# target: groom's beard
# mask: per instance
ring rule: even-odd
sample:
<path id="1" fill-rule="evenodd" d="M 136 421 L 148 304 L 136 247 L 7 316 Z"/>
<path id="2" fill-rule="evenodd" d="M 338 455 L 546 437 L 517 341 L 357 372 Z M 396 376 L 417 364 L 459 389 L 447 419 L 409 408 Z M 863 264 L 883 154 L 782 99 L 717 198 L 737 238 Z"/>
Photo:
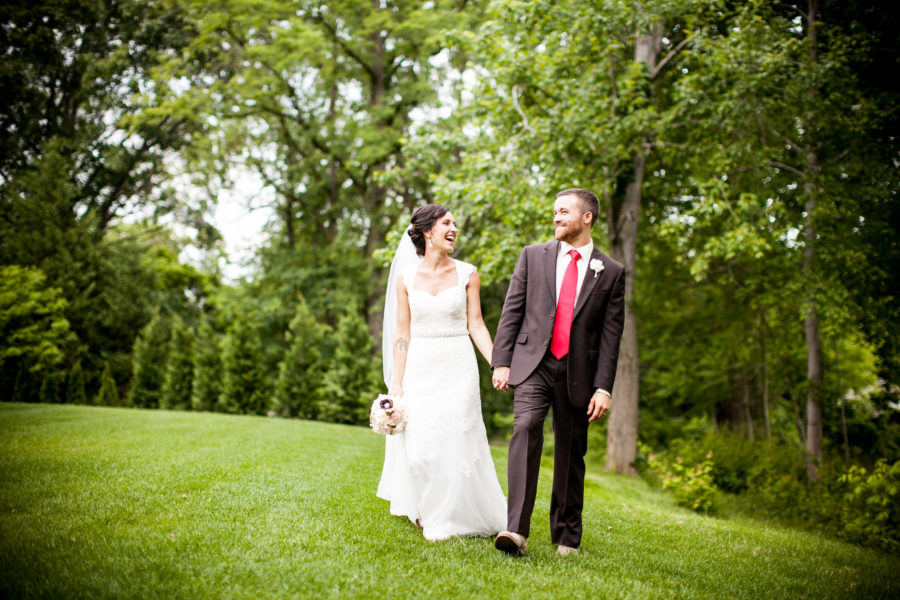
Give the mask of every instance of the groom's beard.
<path id="1" fill-rule="evenodd" d="M 583 232 L 583 228 L 579 222 L 574 223 L 568 223 L 554 224 L 555 228 L 555 239 L 558 241 L 563 241 L 571 243 L 579 237 Z"/>

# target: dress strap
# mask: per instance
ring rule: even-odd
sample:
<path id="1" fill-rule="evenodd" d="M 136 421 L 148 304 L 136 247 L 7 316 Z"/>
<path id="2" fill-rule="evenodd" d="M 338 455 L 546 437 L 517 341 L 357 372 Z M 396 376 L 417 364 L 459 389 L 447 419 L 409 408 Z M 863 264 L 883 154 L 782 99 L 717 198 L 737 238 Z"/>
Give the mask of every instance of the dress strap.
<path id="1" fill-rule="evenodd" d="M 460 261 L 455 260 L 458 276 L 458 284 L 464 287 L 468 284 L 469 279 L 471 275 L 476 269 L 474 265 Z"/>
<path id="2" fill-rule="evenodd" d="M 414 282 L 416 278 L 417 272 L 418 264 L 410 267 L 402 273 L 403 277 L 403 282 L 406 287 L 407 291 L 414 289 Z"/>

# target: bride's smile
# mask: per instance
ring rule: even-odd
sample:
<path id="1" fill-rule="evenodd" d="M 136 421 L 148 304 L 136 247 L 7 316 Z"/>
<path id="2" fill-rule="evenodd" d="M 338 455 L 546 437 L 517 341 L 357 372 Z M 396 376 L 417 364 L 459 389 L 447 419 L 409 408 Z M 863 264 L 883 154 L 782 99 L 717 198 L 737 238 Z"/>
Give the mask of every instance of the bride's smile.
<path id="1" fill-rule="evenodd" d="M 455 220 L 452 215 L 448 212 L 436 222 L 434 227 L 431 232 L 430 239 L 434 249 L 445 251 L 448 253 L 453 251 L 455 242 L 458 236 L 458 230 Z"/>

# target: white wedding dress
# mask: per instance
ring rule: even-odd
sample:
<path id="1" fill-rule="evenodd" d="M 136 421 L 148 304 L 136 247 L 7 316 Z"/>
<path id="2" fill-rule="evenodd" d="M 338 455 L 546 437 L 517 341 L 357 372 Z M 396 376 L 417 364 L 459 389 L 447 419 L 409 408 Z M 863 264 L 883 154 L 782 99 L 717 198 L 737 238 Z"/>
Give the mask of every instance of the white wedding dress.
<path id="1" fill-rule="evenodd" d="M 385 459 L 377 496 L 390 502 L 390 514 L 406 516 L 413 522 L 418 520 L 427 539 L 434 541 L 456 536 L 485 536 L 495 534 L 506 528 L 506 503 L 492 460 L 482 417 L 477 362 L 467 329 L 466 286 L 475 266 L 456 260 L 458 284 L 434 296 L 414 288 L 415 269 L 401 273 L 408 292 L 411 317 L 408 356 L 403 380 L 404 400 L 408 417 L 406 429 L 402 434 L 386 437 Z"/>

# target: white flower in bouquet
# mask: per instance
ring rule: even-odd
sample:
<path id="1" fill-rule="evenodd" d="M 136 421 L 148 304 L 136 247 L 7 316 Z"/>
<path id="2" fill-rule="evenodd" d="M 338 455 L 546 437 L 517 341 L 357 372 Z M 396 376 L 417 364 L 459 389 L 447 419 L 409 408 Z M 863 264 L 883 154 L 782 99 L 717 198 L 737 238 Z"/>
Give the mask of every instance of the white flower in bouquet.
<path id="1" fill-rule="evenodd" d="M 392 435 L 400 433 L 405 429 L 406 423 L 406 412 L 398 398 L 392 396 L 380 394 L 373 402 L 370 412 L 370 427 L 376 433 L 383 435 Z"/>

